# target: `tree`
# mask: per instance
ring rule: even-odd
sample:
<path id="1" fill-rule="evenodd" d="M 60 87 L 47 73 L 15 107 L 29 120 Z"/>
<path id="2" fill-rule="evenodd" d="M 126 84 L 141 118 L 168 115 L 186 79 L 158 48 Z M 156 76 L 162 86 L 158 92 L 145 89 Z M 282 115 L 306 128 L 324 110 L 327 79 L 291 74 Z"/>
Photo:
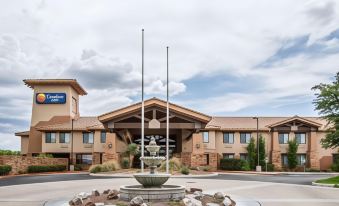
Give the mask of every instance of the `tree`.
<path id="1" fill-rule="evenodd" d="M 127 146 L 127 150 L 126 153 L 127 153 L 129 157 L 129 161 L 130 167 L 132 166 L 134 158 L 135 155 L 139 153 L 139 149 L 137 144 L 133 143 L 132 143 Z"/>
<path id="2" fill-rule="evenodd" d="M 265 146 L 265 140 L 262 135 L 261 133 L 259 136 L 259 166 L 260 164 L 263 168 L 264 167 L 266 163 L 265 162 L 266 153 Z M 256 158 L 256 163 L 258 160 L 258 158 Z"/>
<path id="3" fill-rule="evenodd" d="M 248 158 L 248 162 L 252 170 L 253 169 L 254 169 L 256 165 L 256 150 L 255 141 L 253 137 L 250 140 L 250 142 L 247 147 Z"/>
<path id="4" fill-rule="evenodd" d="M 328 121 L 329 129 L 327 134 L 325 138 L 321 140 L 321 143 L 324 148 L 334 148 L 339 147 L 339 71 L 335 77 L 335 81 L 330 84 L 326 84 L 322 83 L 313 87 L 312 90 L 315 90 L 316 99 L 314 99 L 313 103 L 315 106 L 315 110 L 317 110 L 322 117 Z"/>
<path id="5" fill-rule="evenodd" d="M 288 150 L 287 154 L 288 164 L 289 169 L 295 169 L 298 163 L 297 160 L 297 156 L 298 144 L 296 140 L 297 139 L 293 139 L 293 140 L 288 141 Z"/>

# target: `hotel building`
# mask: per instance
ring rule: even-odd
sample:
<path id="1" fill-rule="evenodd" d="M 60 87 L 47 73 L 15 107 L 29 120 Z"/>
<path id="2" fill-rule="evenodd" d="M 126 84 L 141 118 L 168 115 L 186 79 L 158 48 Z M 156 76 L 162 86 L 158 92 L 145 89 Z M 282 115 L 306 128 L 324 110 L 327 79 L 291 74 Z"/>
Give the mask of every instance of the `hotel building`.
<path id="1" fill-rule="evenodd" d="M 21 137 L 21 151 L 22 155 L 34 156 L 42 153 L 51 154 L 55 157 L 63 157 L 68 158 L 77 164 L 98 164 L 111 159 L 118 160 L 126 150 L 127 145 L 134 142 L 140 145 L 141 141 L 141 103 L 134 104 L 97 116 L 86 117 L 80 116 L 79 109 L 80 96 L 88 94 L 75 79 L 28 79 L 23 82 L 33 90 L 31 125 L 28 131 L 18 132 L 14 135 Z M 184 164 L 191 166 L 209 165 L 216 170 L 220 158 L 234 158 L 247 159 L 247 153 L 246 149 L 251 137 L 256 138 L 257 122 L 253 117 L 228 117 L 210 116 L 175 104 L 169 103 L 170 113 L 170 137 L 169 141 L 170 155 L 181 159 Z M 319 141 L 326 136 L 327 122 L 321 118 L 293 116 L 294 117 L 258 117 L 258 131 L 265 139 L 268 160 L 279 170 L 287 164 L 287 157 L 288 141 L 295 138 L 299 144 L 298 151 L 298 164 L 306 163 L 306 167 L 323 170 L 328 169 L 332 163 L 334 158 L 338 157 L 338 149 L 323 149 Z M 145 101 L 145 145 L 153 135 L 161 147 L 160 154 L 165 155 L 166 121 L 166 102 L 156 98 L 152 98 Z"/>

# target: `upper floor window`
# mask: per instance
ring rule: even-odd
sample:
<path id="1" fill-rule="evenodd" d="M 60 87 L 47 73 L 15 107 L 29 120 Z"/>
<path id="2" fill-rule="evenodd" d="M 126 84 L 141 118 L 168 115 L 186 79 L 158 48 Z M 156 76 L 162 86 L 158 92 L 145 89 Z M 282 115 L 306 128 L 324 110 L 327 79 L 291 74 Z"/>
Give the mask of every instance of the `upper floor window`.
<path id="1" fill-rule="evenodd" d="M 223 153 L 223 158 L 226 159 L 234 159 L 234 153 Z"/>
<path id="2" fill-rule="evenodd" d="M 84 132 L 83 135 L 83 143 L 88 144 L 93 144 L 94 140 L 94 133 L 92 132 Z"/>
<path id="3" fill-rule="evenodd" d="M 306 133 L 296 133 L 295 135 L 296 141 L 298 144 L 306 144 Z"/>
<path id="4" fill-rule="evenodd" d="M 305 164 L 306 164 L 306 154 L 297 154 L 297 159 L 298 165 L 302 165 L 301 166 Z"/>
<path id="5" fill-rule="evenodd" d="M 101 143 L 106 143 L 106 131 L 101 131 L 101 138 L 100 139 Z"/>
<path id="6" fill-rule="evenodd" d="M 224 133 L 223 136 L 223 142 L 226 144 L 234 144 L 234 133 Z"/>
<path id="7" fill-rule="evenodd" d="M 251 133 L 240 133 L 240 143 L 242 144 L 246 144 L 250 143 L 251 135 Z"/>
<path id="8" fill-rule="evenodd" d="M 287 133 L 279 133 L 279 144 L 288 144 L 289 138 L 289 134 Z"/>
<path id="9" fill-rule="evenodd" d="M 56 143 L 56 133 L 48 132 L 45 134 L 45 143 Z"/>
<path id="10" fill-rule="evenodd" d="M 70 133 L 59 133 L 59 143 L 69 143 L 70 139 Z"/>
<path id="11" fill-rule="evenodd" d="M 209 133 L 207 132 L 203 132 L 203 142 L 205 143 L 209 143 Z"/>
<path id="12" fill-rule="evenodd" d="M 77 107 L 78 107 L 77 103 L 77 99 L 73 97 L 72 98 L 72 111 L 75 115 L 76 113 L 77 115 L 78 109 Z"/>

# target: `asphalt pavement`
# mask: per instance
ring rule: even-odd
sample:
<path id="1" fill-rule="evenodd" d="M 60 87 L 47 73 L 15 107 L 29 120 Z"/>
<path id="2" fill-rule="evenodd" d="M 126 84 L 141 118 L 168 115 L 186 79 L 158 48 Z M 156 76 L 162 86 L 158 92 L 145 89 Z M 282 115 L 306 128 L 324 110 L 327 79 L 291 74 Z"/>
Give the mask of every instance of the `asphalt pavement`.
<path id="1" fill-rule="evenodd" d="M 306 175 L 300 174 L 287 174 L 271 175 L 241 174 L 228 174 L 219 174 L 218 176 L 208 177 L 197 177 L 192 179 L 205 179 L 228 180 L 256 181 L 262 182 L 283 183 L 302 185 L 311 185 L 312 181 L 319 179 L 326 178 L 333 176 L 334 175 L 320 174 L 310 174 Z M 113 179 L 118 177 L 101 177 L 91 176 L 85 173 L 79 173 L 75 174 L 53 174 L 35 175 L 15 176 L 9 177 L 5 177 L 0 179 L 0 186 L 6 186 L 27 184 L 40 183 L 50 182 L 69 181 L 80 180 L 103 179 Z"/>

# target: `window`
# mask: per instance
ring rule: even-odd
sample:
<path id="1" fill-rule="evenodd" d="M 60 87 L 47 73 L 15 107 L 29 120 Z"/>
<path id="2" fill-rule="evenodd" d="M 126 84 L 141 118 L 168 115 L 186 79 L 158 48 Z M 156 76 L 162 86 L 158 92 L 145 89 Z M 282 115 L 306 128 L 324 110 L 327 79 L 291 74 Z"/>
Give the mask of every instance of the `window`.
<path id="1" fill-rule="evenodd" d="M 77 154 L 76 157 L 76 164 L 90 164 L 88 165 L 92 164 L 92 160 L 93 158 L 91 154 Z"/>
<path id="2" fill-rule="evenodd" d="M 223 153 L 223 158 L 226 159 L 234 159 L 234 153 Z"/>
<path id="3" fill-rule="evenodd" d="M 72 112 L 75 114 L 77 114 L 78 109 L 77 108 L 77 102 L 76 98 L 72 97 Z"/>
<path id="4" fill-rule="evenodd" d="M 251 135 L 251 133 L 240 133 L 240 143 L 242 144 L 246 144 L 250 143 Z"/>
<path id="5" fill-rule="evenodd" d="M 59 133 L 59 143 L 69 143 L 70 139 L 70 133 Z"/>
<path id="6" fill-rule="evenodd" d="M 339 164 L 339 154 L 333 154 L 333 163 L 335 163 Z"/>
<path id="7" fill-rule="evenodd" d="M 240 156 L 241 161 L 242 160 L 246 160 L 247 162 L 248 158 L 248 154 L 246 153 L 241 153 Z"/>
<path id="8" fill-rule="evenodd" d="M 287 154 L 282 154 L 281 157 L 282 166 L 288 166 L 288 161 Z"/>
<path id="9" fill-rule="evenodd" d="M 106 131 L 101 131 L 101 139 L 100 137 L 101 143 L 106 143 Z"/>
<path id="10" fill-rule="evenodd" d="M 45 143 L 56 143 L 56 133 L 53 133 L 49 132 L 45 134 Z"/>
<path id="11" fill-rule="evenodd" d="M 234 144 L 234 133 L 224 133 L 223 136 L 223 142 L 226 144 Z"/>
<path id="12" fill-rule="evenodd" d="M 302 165 L 306 164 L 306 154 L 297 154 L 297 159 L 298 165 L 304 166 Z"/>
<path id="13" fill-rule="evenodd" d="M 204 143 L 208 143 L 209 141 L 209 133 L 207 132 L 203 132 L 203 141 Z"/>
<path id="14" fill-rule="evenodd" d="M 94 140 L 94 136 L 93 132 L 88 132 L 90 133 L 83 133 L 83 143 L 88 144 L 93 144 Z"/>
<path id="15" fill-rule="evenodd" d="M 296 133 L 295 135 L 296 141 L 298 144 L 306 144 L 306 133 Z"/>
<path id="16" fill-rule="evenodd" d="M 279 144 L 288 144 L 289 138 L 289 134 L 287 133 L 279 133 Z"/>

